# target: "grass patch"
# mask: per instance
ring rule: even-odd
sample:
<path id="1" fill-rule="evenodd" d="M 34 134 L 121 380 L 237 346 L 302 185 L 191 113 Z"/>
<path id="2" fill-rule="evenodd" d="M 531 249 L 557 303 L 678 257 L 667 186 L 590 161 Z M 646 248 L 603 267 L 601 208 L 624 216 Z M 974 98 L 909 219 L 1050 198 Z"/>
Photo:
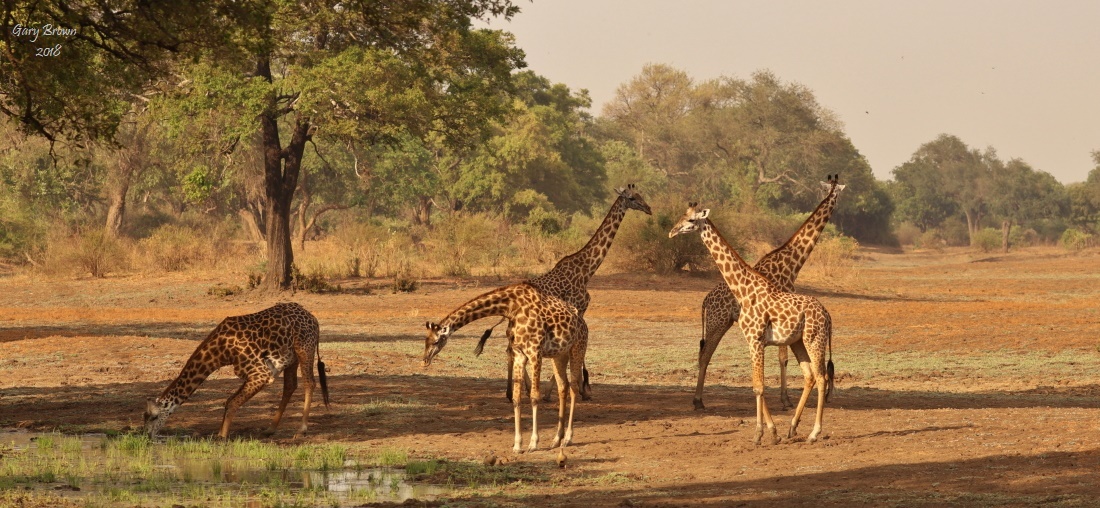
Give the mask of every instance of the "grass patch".
<path id="1" fill-rule="evenodd" d="M 135 505 L 238 506 L 259 503 L 263 506 L 340 506 L 353 496 L 327 491 L 323 479 L 332 475 L 355 475 L 369 467 L 404 467 L 409 459 L 404 449 L 383 448 L 375 452 L 354 454 L 342 444 L 310 444 L 285 446 L 249 439 L 232 440 L 223 442 L 206 439 L 169 438 L 162 443 L 152 441 L 144 434 L 126 434 L 115 437 L 92 438 L 44 433 L 24 445 L 4 444 L 2 451 L 4 459 L 0 463 L 0 489 L 21 491 L 22 497 L 0 497 L 0 506 L 69 506 L 65 503 L 54 503 L 48 492 L 57 489 L 73 491 L 81 506 Z M 365 501 L 375 500 L 382 493 L 397 493 L 401 479 L 391 477 L 386 485 L 358 486 L 353 498 Z M 288 482 L 287 478 L 314 478 L 309 481 Z"/>
<path id="2" fill-rule="evenodd" d="M 409 478 L 418 481 L 435 484 L 463 486 L 474 488 L 485 486 L 499 486 L 520 483 L 545 483 L 551 480 L 549 476 L 538 471 L 534 466 L 523 464 L 489 465 L 472 462 L 457 462 L 445 460 L 411 461 L 405 468 Z"/>

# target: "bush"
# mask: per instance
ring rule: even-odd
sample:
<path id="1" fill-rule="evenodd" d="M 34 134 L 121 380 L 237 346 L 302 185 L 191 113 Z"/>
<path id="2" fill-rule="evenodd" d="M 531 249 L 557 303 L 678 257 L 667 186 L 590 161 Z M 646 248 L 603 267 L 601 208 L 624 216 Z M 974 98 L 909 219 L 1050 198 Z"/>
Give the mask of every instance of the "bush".
<path id="1" fill-rule="evenodd" d="M 1066 250 L 1077 251 L 1095 246 L 1098 244 L 1096 236 L 1076 228 L 1065 229 L 1062 235 L 1059 242 Z"/>
<path id="2" fill-rule="evenodd" d="M 940 249 L 947 245 L 940 230 L 936 228 L 931 228 L 922 233 L 915 239 L 913 244 L 915 248 L 926 249 Z"/>
<path id="3" fill-rule="evenodd" d="M 967 224 L 963 220 L 957 219 L 953 219 L 944 222 L 940 229 L 942 237 L 947 246 L 957 247 L 962 246 L 967 246 L 971 245 L 971 240 Z"/>
<path id="4" fill-rule="evenodd" d="M 499 240 L 498 227 L 499 221 L 483 214 L 473 214 L 457 213 L 436 222 L 434 229 L 430 231 L 425 242 L 430 249 L 434 250 L 436 260 L 446 276 L 467 276 L 471 274 L 471 268 L 488 258 L 485 246 Z"/>
<path id="5" fill-rule="evenodd" d="M 820 239 L 808 261 L 810 267 L 820 271 L 825 277 L 835 277 L 842 276 L 848 273 L 854 265 L 859 244 L 854 238 L 837 234 L 829 234 Z"/>
<path id="6" fill-rule="evenodd" d="M 973 239 L 973 246 L 986 253 L 1002 248 L 1003 243 L 1003 236 L 1000 230 L 992 228 L 985 228 L 975 232 Z"/>
<path id="7" fill-rule="evenodd" d="M 160 270 L 171 272 L 179 271 L 213 261 L 215 257 L 215 253 L 222 250 L 226 242 L 220 238 L 219 232 L 202 231 L 179 225 L 169 224 L 155 229 L 149 237 L 141 240 L 141 248 L 152 266 Z"/>
<path id="8" fill-rule="evenodd" d="M 126 252 L 121 240 L 108 234 L 100 228 L 92 228 L 82 232 L 67 235 L 61 228 L 57 228 L 47 236 L 43 258 L 42 269 L 49 274 L 73 273 L 88 274 L 94 277 L 103 277 L 108 273 L 125 267 L 128 263 Z"/>
<path id="9" fill-rule="evenodd" d="M 910 223 L 901 223 L 895 232 L 896 237 L 901 245 L 913 246 L 917 243 L 922 233 L 918 227 Z"/>

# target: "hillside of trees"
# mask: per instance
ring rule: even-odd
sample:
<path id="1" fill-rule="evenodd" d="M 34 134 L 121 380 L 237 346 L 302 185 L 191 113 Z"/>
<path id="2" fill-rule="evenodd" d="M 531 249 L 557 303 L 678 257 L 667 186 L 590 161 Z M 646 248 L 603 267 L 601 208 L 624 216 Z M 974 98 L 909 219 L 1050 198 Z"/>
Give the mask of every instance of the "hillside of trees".
<path id="1" fill-rule="evenodd" d="M 1021 159 L 1003 160 L 993 147 L 973 148 L 948 133 L 924 144 L 884 182 L 877 179 L 828 106 L 819 104 L 810 87 L 763 70 L 747 77 L 726 76 L 701 80 L 669 65 L 650 64 L 620 86 L 614 98 L 596 115 L 586 91 L 550 81 L 527 66 L 510 33 L 472 27 L 471 18 L 514 15 L 517 7 L 503 0 L 422 1 L 388 9 L 366 2 L 336 12 L 312 1 L 243 11 L 237 2 L 170 2 L 132 5 L 128 16 L 106 16 L 97 3 L 48 2 L 5 8 L 0 99 L 0 263 L 48 273 L 78 274 L 225 267 L 254 274 L 253 283 L 276 289 L 289 287 L 302 270 L 325 276 L 378 276 L 409 278 L 431 275 L 525 274 L 540 270 L 587 240 L 621 186 L 634 182 L 655 210 L 652 217 L 629 217 L 612 268 L 666 272 L 707 267 L 701 246 L 663 235 L 690 199 L 714 209 L 751 257 L 783 240 L 821 199 L 818 182 L 835 173 L 846 186 L 829 235 L 866 244 L 939 246 L 968 245 L 987 250 L 1056 243 L 1075 249 L 1095 246 L 1100 227 L 1100 151 L 1086 182 L 1065 185 Z M 12 35 L 11 24 L 32 19 L 81 29 L 49 63 L 33 57 L 34 44 Z"/>

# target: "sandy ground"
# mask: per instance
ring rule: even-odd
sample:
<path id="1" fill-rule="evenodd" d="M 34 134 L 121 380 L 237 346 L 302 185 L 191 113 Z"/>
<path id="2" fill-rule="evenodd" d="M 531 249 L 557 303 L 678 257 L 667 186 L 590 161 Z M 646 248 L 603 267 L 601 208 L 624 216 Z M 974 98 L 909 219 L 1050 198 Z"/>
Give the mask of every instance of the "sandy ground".
<path id="1" fill-rule="evenodd" d="M 806 444 L 814 415 L 808 410 L 796 437 L 776 445 L 752 446 L 755 415 L 745 344 L 737 331 L 728 333 L 710 368 L 703 412 L 693 410 L 700 303 L 716 277 L 597 276 L 591 286 L 589 363 L 595 398 L 578 404 L 575 436 L 566 469 L 558 469 L 548 448 L 556 421 L 556 403 L 540 405 L 541 448 L 535 453 L 512 456 L 512 405 L 503 398 L 504 342 L 499 332 L 480 359 L 469 352 L 490 319 L 461 330 L 429 369 L 420 368 L 424 320 L 436 320 L 478 293 L 515 281 L 490 279 L 425 281 L 414 294 L 391 294 L 380 280 L 344 281 L 344 294 L 208 297 L 206 289 L 223 280 L 216 274 L 57 280 L 18 275 L 0 278 L 0 426 L 78 432 L 139 426 L 145 400 L 163 390 L 200 340 L 223 317 L 257 311 L 281 300 L 296 300 L 314 313 L 322 324 L 321 354 L 329 368 L 332 407 L 315 406 L 307 441 L 340 441 L 361 448 L 401 447 L 414 456 L 480 461 L 491 454 L 520 464 L 543 479 L 469 491 L 474 504 L 583 506 L 890 505 L 1100 505 L 1100 253 L 1037 249 L 1005 254 L 979 254 L 966 250 L 903 253 L 868 249 L 853 270 L 832 277 L 808 267 L 796 289 L 821 299 L 832 315 L 839 390 L 826 406 L 822 442 Z M 210 379 L 168 422 L 167 432 L 208 436 L 218 430 L 223 402 L 240 383 L 225 368 Z M 242 410 L 232 433 L 289 442 L 295 426 L 286 425 L 273 435 L 265 433 L 279 391 L 269 387 Z M 781 435 L 785 437 L 793 411 L 779 409 L 774 353 L 768 350 L 769 400 Z M 291 404 L 290 422 L 300 417 L 300 395 Z M 801 374 L 792 366 L 792 387 L 801 390 Z M 526 446 L 531 410 L 523 403 Z"/>

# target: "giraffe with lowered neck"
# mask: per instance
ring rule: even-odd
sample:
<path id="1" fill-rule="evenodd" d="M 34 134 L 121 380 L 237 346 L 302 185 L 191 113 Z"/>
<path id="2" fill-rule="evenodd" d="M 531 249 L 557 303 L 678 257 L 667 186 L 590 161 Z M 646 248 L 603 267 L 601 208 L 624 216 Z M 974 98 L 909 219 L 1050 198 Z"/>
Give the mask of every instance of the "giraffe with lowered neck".
<path id="1" fill-rule="evenodd" d="M 521 407 L 519 394 L 527 365 L 531 365 L 531 379 L 539 380 L 543 358 L 552 359 L 554 376 L 557 382 L 559 404 L 557 433 L 551 448 L 559 446 L 558 463 L 564 465 L 564 448 L 572 439 L 575 403 L 580 391 L 581 364 L 570 362 L 574 344 L 580 330 L 581 319 L 575 307 L 559 298 L 543 293 L 529 283 L 519 283 L 490 291 L 474 298 L 453 311 L 438 323 L 426 322 L 427 331 L 423 361 L 425 367 L 429 366 L 454 332 L 471 322 L 489 316 L 502 316 L 511 322 L 512 339 L 510 346 L 513 352 L 512 371 L 513 389 L 517 396 L 513 397 L 515 428 L 513 452 L 519 453 L 521 449 Z M 538 443 L 538 421 L 539 383 L 533 382 L 530 388 L 530 399 L 532 415 L 532 429 L 528 451 L 536 451 Z M 567 389 L 570 395 L 568 421 L 565 417 L 565 395 Z"/>
<path id="2" fill-rule="evenodd" d="M 526 282 L 543 293 L 557 297 L 575 307 L 581 318 L 579 338 L 574 346 L 577 350 L 573 352 L 573 361 L 579 362 L 583 375 L 581 392 L 583 400 L 589 400 L 590 394 L 585 358 L 588 341 L 588 328 L 583 318 L 590 302 L 590 295 L 587 290 L 587 285 L 602 263 L 610 249 L 619 228 L 629 209 L 637 210 L 649 215 L 653 214 L 649 206 L 632 183 L 623 188 L 616 189 L 618 195 L 602 222 L 585 246 L 576 252 L 559 260 L 551 271 Z M 480 354 L 485 342 L 491 334 L 491 327 L 482 337 L 474 353 Z M 507 397 L 512 400 L 511 368 L 509 374 Z M 508 323 L 507 333 L 510 342 L 512 323 Z M 513 355 L 509 346 L 509 364 Z"/>
<path id="3" fill-rule="evenodd" d="M 281 303 L 256 313 L 226 318 L 200 343 L 184 366 L 181 372 L 157 398 L 148 400 L 144 418 L 144 429 L 152 437 L 157 434 L 171 414 L 191 396 L 210 374 L 224 366 L 232 365 L 237 376 L 245 380 L 241 387 L 227 400 L 219 437 L 223 439 L 227 438 L 230 425 L 239 408 L 282 373 L 284 380 L 283 392 L 271 429 L 277 429 L 290 399 L 297 387 L 297 369 L 300 368 L 305 384 L 305 400 L 301 425 L 294 437 L 301 436 L 307 429 L 314 385 L 313 362 L 316 354 L 323 400 L 327 407 L 329 401 L 325 369 L 318 350 L 319 336 L 319 323 L 313 315 L 297 303 Z"/>
<path id="4" fill-rule="evenodd" d="M 838 194 L 845 186 L 838 183 L 838 175 L 829 175 L 826 182 L 820 182 L 828 193 L 807 219 L 786 243 L 765 255 L 755 264 L 754 269 L 767 278 L 781 290 L 791 291 L 800 270 L 809 257 L 835 208 Z M 707 369 L 720 341 L 737 320 L 741 307 L 727 285 L 723 280 L 704 297 L 701 311 L 703 331 L 699 345 L 698 362 L 698 378 L 693 404 L 696 410 L 705 409 L 702 398 Z M 780 386 L 780 399 L 783 408 L 792 407 L 787 388 L 786 371 L 788 356 L 787 346 L 779 346 Z"/>
<path id="5" fill-rule="evenodd" d="M 764 398 L 764 348 L 768 345 L 786 345 L 793 351 L 803 372 L 805 385 L 791 423 L 787 438 L 793 438 L 812 388 L 816 385 L 818 389 L 817 408 L 814 428 L 807 438 L 808 443 L 816 441 L 821 431 L 825 403 L 832 390 L 834 369 L 831 357 L 831 318 L 824 306 L 816 298 L 784 291 L 747 264 L 721 235 L 709 219 L 709 210 L 699 208 L 692 202 L 684 215 L 669 232 L 669 237 L 696 231 L 700 231 L 702 241 L 714 259 L 726 283 L 742 307 L 737 322 L 749 345 L 753 364 L 753 389 L 755 394 L 757 422 L 754 443 L 759 446 L 765 424 L 771 435 L 772 444 L 778 443 L 778 437 L 774 423 Z M 826 363 L 827 350 L 830 357 Z"/>

